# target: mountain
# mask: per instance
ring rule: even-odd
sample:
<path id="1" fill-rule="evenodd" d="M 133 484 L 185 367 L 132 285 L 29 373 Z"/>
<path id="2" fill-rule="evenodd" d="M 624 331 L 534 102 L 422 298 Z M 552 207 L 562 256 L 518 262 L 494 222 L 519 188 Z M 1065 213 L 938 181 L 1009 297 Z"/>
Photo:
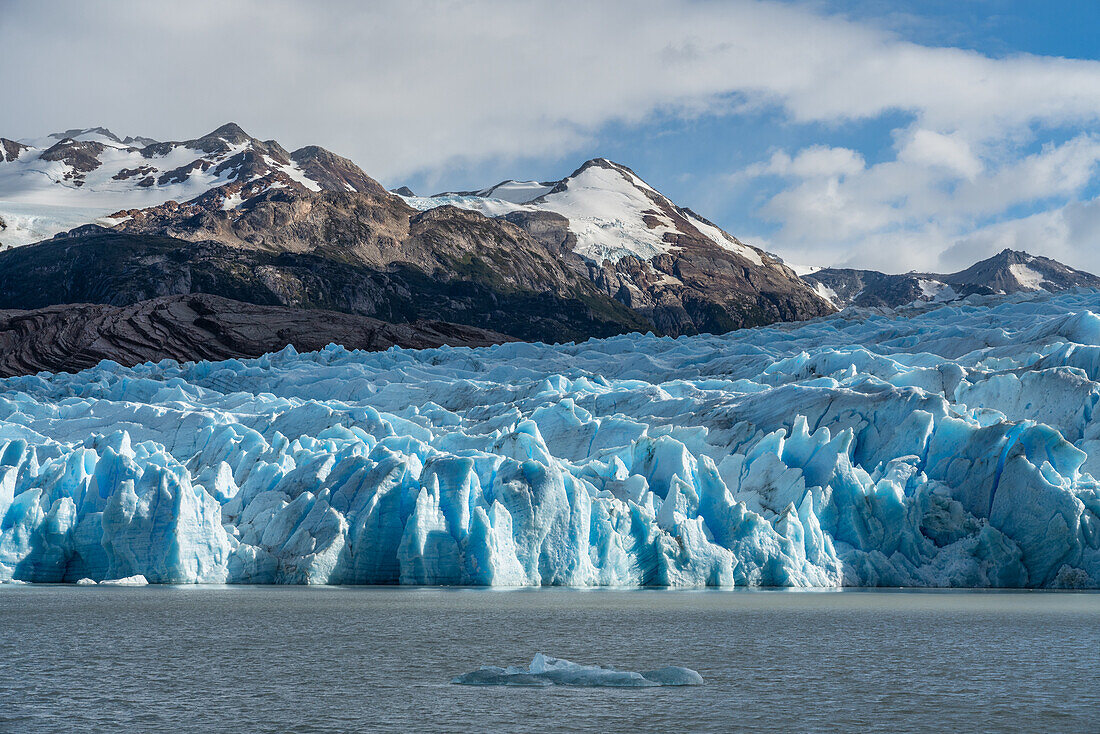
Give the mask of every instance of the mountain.
<path id="1" fill-rule="evenodd" d="M 731 329 L 779 321 L 799 320 L 827 314 L 833 310 L 812 292 L 780 260 L 742 242 L 689 209 L 678 206 L 648 184 L 626 166 L 601 158 L 588 161 L 560 182 L 506 181 L 479 191 L 445 192 L 431 197 L 404 196 L 409 205 L 425 210 L 449 205 L 472 210 L 516 224 L 568 260 L 576 261 L 607 294 L 649 318 L 665 333 L 725 332 Z"/>
<path id="2" fill-rule="evenodd" d="M 673 335 L 712 332 L 825 315 L 834 309 L 777 259 L 744 244 L 690 210 L 679 207 L 638 178 L 630 169 L 601 158 L 588 162 L 564 180 L 546 183 L 506 181 L 484 190 L 425 197 L 401 196 L 373 188 L 360 192 L 269 188 L 249 197 L 230 184 L 217 187 L 183 204 L 171 201 L 159 206 L 113 213 L 115 228 L 132 234 L 152 234 L 193 241 L 213 240 L 239 248 L 317 254 L 382 269 L 408 263 L 437 279 L 452 280 L 457 276 L 496 281 L 503 287 L 580 298 L 621 322 L 624 330 L 645 329 Z M 504 331 L 516 336 L 543 340 L 607 335 L 607 330 Z M 499 330 L 506 325 L 495 322 L 486 325 Z"/>
<path id="3" fill-rule="evenodd" d="M 1080 287 L 1100 289 L 1100 277 L 1067 266 L 1055 260 L 1005 248 L 997 255 L 979 262 L 964 270 L 950 274 L 921 273 L 889 274 L 868 270 L 836 268 L 825 268 L 801 276 L 822 296 L 839 308 L 850 306 L 893 308 L 917 301 L 944 301 L 976 294 L 982 295 L 1042 290 L 1054 292 Z"/>
<path id="4" fill-rule="evenodd" d="M 161 142 L 120 136 L 103 128 L 71 130 L 36 141 L 4 141 L 0 177 L 0 212 L 11 231 L 40 231 L 80 222 L 52 239 L 0 253 L 0 308 L 27 309 L 82 302 L 124 306 L 163 296 L 202 293 L 257 305 L 326 309 L 403 324 L 429 320 L 476 327 L 525 340 L 563 342 L 642 330 L 671 335 L 713 332 L 824 315 L 834 309 L 780 261 L 744 243 L 653 189 L 627 167 L 596 158 L 558 182 L 506 181 L 482 190 L 418 197 L 391 193 L 351 162 L 315 145 L 289 152 L 275 141 L 260 141 L 231 122 L 193 141 Z"/>
<path id="5" fill-rule="evenodd" d="M 438 322 L 421 322 L 395 325 L 366 317 L 330 311 L 255 305 L 204 294 L 167 296 L 139 301 L 122 307 L 99 304 L 56 305 L 28 311 L 0 311 L 0 377 L 48 371 L 74 372 L 94 366 L 104 359 L 127 365 L 172 358 L 182 362 L 200 359 L 215 361 L 235 357 L 257 357 L 293 344 L 301 351 L 321 349 L 333 342 L 351 349 L 378 350 L 397 345 L 407 348 L 429 348 L 447 344 L 453 346 L 483 346 L 512 340 L 506 336 L 481 329 Z"/>
<path id="6" fill-rule="evenodd" d="M 106 216 L 121 209 L 144 208 L 172 200 L 185 201 L 218 188 L 229 201 L 279 189 L 306 191 L 334 190 L 383 192 L 383 188 L 350 161 L 314 145 L 289 152 L 276 142 L 254 139 L 232 122 L 204 135 L 187 141 L 160 142 L 144 137 L 120 137 L 102 127 L 70 130 L 35 140 L 15 141 L 0 137 L 0 216 L 9 226 L 0 232 L 0 246 L 25 244 L 89 222 L 114 223 Z"/>

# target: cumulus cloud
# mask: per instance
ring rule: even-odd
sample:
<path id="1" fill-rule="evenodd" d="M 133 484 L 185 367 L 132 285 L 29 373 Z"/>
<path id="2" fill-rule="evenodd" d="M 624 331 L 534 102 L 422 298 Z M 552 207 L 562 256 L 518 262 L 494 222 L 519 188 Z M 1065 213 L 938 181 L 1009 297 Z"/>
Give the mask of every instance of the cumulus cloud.
<path id="1" fill-rule="evenodd" d="M 163 139 L 187 138 L 232 119 L 254 134 L 293 146 L 317 143 L 348 156 L 385 182 L 491 161 L 560 158 L 591 144 L 610 125 L 638 125 L 659 116 L 731 115 L 768 108 L 790 123 L 829 123 L 872 119 L 901 110 L 912 123 L 896 132 L 895 157 L 869 166 L 856 150 L 820 146 L 774 154 L 743 176 L 779 176 L 789 184 L 762 211 L 780 224 L 771 241 L 783 251 L 811 253 L 815 262 L 837 262 L 872 252 L 880 265 L 912 238 L 936 238 L 922 250 L 927 261 L 1023 202 L 1078 195 L 1092 177 L 1099 144 L 1088 136 L 1030 151 L 1046 129 L 1084 128 L 1100 119 L 1100 62 L 1022 55 L 994 59 L 974 51 L 918 45 L 880 28 L 820 12 L 819 6 L 762 1 L 624 0 L 520 3 L 503 0 L 303 3 L 286 0 L 196 0 L 183 4 L 62 0 L 49 3 L 6 1 L 0 13 L 0 67 L 19 71 L 5 76 L 0 135 L 37 136 L 47 130 L 97 124 Z"/>
<path id="2" fill-rule="evenodd" d="M 958 266 L 972 256 L 986 256 L 1007 247 L 1056 256 L 1080 267 L 1100 270 L 1100 253 L 1094 254 L 1095 242 L 1084 239 L 1085 223 L 1072 227 L 1060 218 L 1077 212 L 1084 204 L 1078 201 L 1094 179 L 1100 158 L 1100 138 L 1084 133 L 1061 143 L 1048 143 L 1032 154 L 1018 154 L 1018 141 L 990 136 L 981 141 L 981 156 L 959 137 L 919 128 L 898 132 L 894 157 L 868 167 L 853 166 L 835 175 L 823 175 L 812 166 L 795 166 L 795 160 L 823 158 L 822 148 L 815 146 L 794 154 L 776 152 L 765 162 L 749 166 L 743 172 L 746 177 L 778 176 L 785 186 L 765 202 L 759 214 L 779 224 L 779 231 L 771 237 L 774 249 L 797 261 L 867 267 L 895 271 Z M 1017 212 L 1037 208 L 1047 210 L 1021 215 Z"/>
<path id="3" fill-rule="evenodd" d="M 747 175 L 756 176 L 768 174 L 806 178 L 827 178 L 844 176 L 861 172 L 865 166 L 864 158 L 860 153 L 849 148 L 815 145 L 803 149 L 793 157 L 784 151 L 776 151 L 766 163 L 750 165 L 746 171 Z"/>
<path id="4" fill-rule="evenodd" d="M 898 153 L 898 161 L 935 168 L 939 167 L 972 180 L 982 171 L 983 164 L 972 151 L 970 145 L 957 135 L 948 135 L 925 129 L 916 129 Z"/>
<path id="5" fill-rule="evenodd" d="M 1007 248 L 1048 256 L 1096 272 L 1100 270 L 1100 198 L 1084 201 L 1075 201 L 1063 206 L 1024 217 L 1000 222 L 980 228 L 958 239 L 941 253 L 939 260 L 941 267 L 947 270 L 956 270 Z"/>
<path id="6" fill-rule="evenodd" d="M 471 2 L 295 3 L 284 0 L 196 1 L 185 5 L 123 1 L 108 4 L 77 2 L 8 2 L 0 16 L 0 64 L 21 73 L 7 77 L 2 123 L 33 135 L 59 122 L 105 121 L 158 137 L 192 134 L 197 126 L 221 123 L 228 114 L 273 137 L 333 144 L 383 176 L 400 175 L 450 159 L 555 153 L 578 145 L 610 121 L 637 122 L 661 110 L 697 114 L 766 103 L 779 105 L 797 122 L 870 118 L 892 109 L 916 112 L 930 131 L 968 131 L 975 135 L 1041 120 L 1094 121 L 1100 112 L 1100 63 L 1026 56 L 995 60 L 974 52 L 914 45 L 877 29 L 784 3 L 623 0 L 600 2 L 515 3 L 498 0 Z"/>

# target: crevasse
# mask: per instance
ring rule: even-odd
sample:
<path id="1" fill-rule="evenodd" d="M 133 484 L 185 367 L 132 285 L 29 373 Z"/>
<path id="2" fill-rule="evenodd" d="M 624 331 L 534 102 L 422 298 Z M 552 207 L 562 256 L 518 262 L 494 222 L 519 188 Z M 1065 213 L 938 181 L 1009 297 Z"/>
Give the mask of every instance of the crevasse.
<path id="1" fill-rule="evenodd" d="M 1100 587 L 1100 423 L 1092 420 L 1100 390 L 1100 293 L 972 299 L 899 313 L 849 312 L 808 323 L 676 339 L 631 335 L 571 345 L 509 344 L 491 348 L 360 353 L 333 347 L 306 355 L 289 349 L 254 360 L 145 364 L 128 370 L 107 362 L 79 374 L 48 374 L 0 380 L 0 579 L 48 582 L 144 577 L 154 583 L 225 583 L 759 586 L 957 586 Z"/>

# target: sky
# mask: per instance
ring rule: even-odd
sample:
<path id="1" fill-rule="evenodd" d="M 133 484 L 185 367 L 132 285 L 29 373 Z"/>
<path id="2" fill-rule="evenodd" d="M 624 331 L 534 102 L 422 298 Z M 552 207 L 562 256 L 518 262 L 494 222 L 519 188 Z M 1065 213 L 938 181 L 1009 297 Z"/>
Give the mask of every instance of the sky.
<path id="1" fill-rule="evenodd" d="M 742 239 L 802 265 L 868 267 L 892 272 L 956 270 L 1009 246 L 1100 273 L 1100 3 L 1095 0 L 834 0 L 690 0 L 347 2 L 310 3 L 269 0 L 162 2 L 0 0 L 0 136 L 16 139 L 100 124 L 120 134 L 186 141 L 232 120 L 260 139 L 276 139 L 289 149 L 316 143 L 348 157 L 387 186 L 408 185 L 418 193 L 485 187 L 507 178 L 551 180 L 565 176 L 590 157 L 607 157 L 631 167 L 651 185 Z"/>

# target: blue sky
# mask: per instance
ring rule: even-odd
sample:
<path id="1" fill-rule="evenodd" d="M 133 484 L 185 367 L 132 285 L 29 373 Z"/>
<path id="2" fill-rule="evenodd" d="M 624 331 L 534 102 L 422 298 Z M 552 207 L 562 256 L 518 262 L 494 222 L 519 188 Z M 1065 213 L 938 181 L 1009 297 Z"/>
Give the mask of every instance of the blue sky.
<path id="1" fill-rule="evenodd" d="M 559 179 L 590 157 L 604 156 L 629 165 L 655 187 L 742 238 L 801 264 L 866 266 L 888 270 L 955 269 L 1009 246 L 1100 272 L 1100 42 L 1100 1 L 1073 0 L 1046 3 L 1003 0 L 730 0 L 624 0 L 514 3 L 498 0 L 307 4 L 285 0 L 196 1 L 185 14 L 170 5 L 121 0 L 109 4 L 0 2 L 0 68 L 22 69 L 7 78 L 0 134 L 17 138 L 65 128 L 103 124 L 121 133 L 183 140 L 232 119 L 257 137 L 277 139 L 288 147 L 317 143 L 347 156 L 388 186 L 407 184 L 421 193 L 485 186 L 506 178 Z"/>

